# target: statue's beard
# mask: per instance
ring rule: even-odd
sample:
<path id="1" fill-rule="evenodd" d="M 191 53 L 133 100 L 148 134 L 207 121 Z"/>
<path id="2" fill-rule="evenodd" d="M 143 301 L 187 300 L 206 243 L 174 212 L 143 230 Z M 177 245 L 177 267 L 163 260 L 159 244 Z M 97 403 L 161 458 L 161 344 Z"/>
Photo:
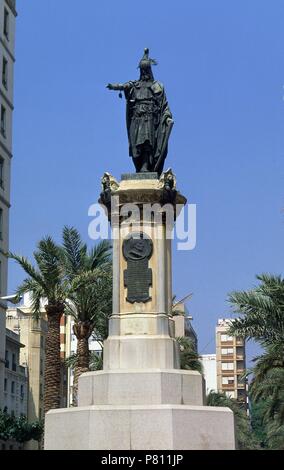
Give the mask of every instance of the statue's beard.
<path id="1" fill-rule="evenodd" d="M 143 81 L 148 81 L 153 80 L 153 76 L 152 78 L 151 74 L 147 73 L 142 73 L 141 76 L 140 80 L 141 79 Z"/>

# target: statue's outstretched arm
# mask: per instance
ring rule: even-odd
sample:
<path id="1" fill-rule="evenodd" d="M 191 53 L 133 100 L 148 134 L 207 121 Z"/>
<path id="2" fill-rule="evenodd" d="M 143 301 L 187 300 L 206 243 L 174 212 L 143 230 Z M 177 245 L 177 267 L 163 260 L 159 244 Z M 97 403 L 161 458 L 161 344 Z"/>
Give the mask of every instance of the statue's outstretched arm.
<path id="1" fill-rule="evenodd" d="M 125 84 L 113 84 L 109 83 L 107 86 L 108 89 L 111 90 L 119 90 L 121 91 L 125 89 Z"/>

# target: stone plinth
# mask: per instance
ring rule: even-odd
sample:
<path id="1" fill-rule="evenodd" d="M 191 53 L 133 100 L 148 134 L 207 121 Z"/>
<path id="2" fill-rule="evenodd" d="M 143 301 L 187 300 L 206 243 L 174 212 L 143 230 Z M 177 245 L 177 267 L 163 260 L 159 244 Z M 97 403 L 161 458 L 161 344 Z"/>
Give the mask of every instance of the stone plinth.
<path id="1" fill-rule="evenodd" d="M 169 234 L 177 214 L 186 202 L 186 198 L 174 189 L 166 191 L 163 179 L 158 180 L 156 172 L 149 174 L 135 174 L 123 175 L 120 184 L 115 186 L 111 193 L 113 198 L 112 204 L 108 208 L 114 236 L 113 247 L 113 313 L 109 325 L 109 336 L 104 346 L 104 369 L 108 370 L 117 369 L 138 369 L 157 368 L 166 369 L 179 369 L 179 357 L 172 327 L 172 290 L 171 241 Z M 125 283 L 125 274 L 128 268 L 128 263 L 123 253 L 123 245 L 128 235 L 142 233 L 151 240 L 153 248 L 148 264 L 152 274 L 152 281 L 149 287 L 149 302 L 128 302 L 127 297 L 127 287 Z M 132 212 L 131 225 L 127 217 L 129 208 Z"/>
<path id="2" fill-rule="evenodd" d="M 138 370 L 125 371 L 121 370 L 94 372 L 84 374 L 80 377 L 79 384 L 79 406 L 104 405 L 141 405 L 180 404 L 189 405 L 203 405 L 204 391 L 203 377 L 196 371 L 171 370 L 149 370 L 145 369 L 144 371 Z"/>
<path id="3" fill-rule="evenodd" d="M 175 405 L 117 406 L 113 405 L 99 405 L 71 409 L 55 410 L 48 413 L 46 418 L 45 445 L 45 450 L 172 450 L 231 450 L 235 449 L 234 434 L 234 421 L 232 411 L 226 408 L 197 406 Z"/>
<path id="4" fill-rule="evenodd" d="M 105 204 L 113 232 L 113 311 L 109 323 L 109 335 L 104 344 L 104 371 L 83 374 L 79 379 L 78 408 L 51 411 L 46 416 L 45 449 L 149 450 L 192 449 L 235 449 L 233 413 L 229 409 L 204 406 L 204 380 L 198 372 L 180 370 L 179 349 L 175 336 L 172 314 L 172 267 L 170 235 L 176 216 L 187 200 L 176 190 L 174 177 L 169 171 L 157 179 L 157 174 L 123 175 L 120 185 L 106 173 L 100 202 Z M 129 211 L 132 215 L 130 223 Z"/>

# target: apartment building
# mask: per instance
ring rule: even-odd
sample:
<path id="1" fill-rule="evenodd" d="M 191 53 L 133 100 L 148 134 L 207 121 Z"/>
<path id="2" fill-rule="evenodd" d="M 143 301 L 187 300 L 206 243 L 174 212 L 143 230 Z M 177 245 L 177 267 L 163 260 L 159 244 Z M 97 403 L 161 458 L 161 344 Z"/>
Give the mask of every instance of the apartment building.
<path id="1" fill-rule="evenodd" d="M 17 417 L 22 415 L 27 416 L 27 367 L 20 365 L 20 350 L 24 349 L 25 345 L 20 342 L 18 334 L 6 328 L 6 338 L 5 361 L 4 392 L 4 409 L 6 409 L 8 413 Z"/>
<path id="2" fill-rule="evenodd" d="M 10 173 L 12 154 L 12 133 L 13 99 L 14 68 L 15 58 L 15 26 L 17 13 L 15 9 L 16 5 L 15 0 L 0 0 L 0 88 L 0 297 L 5 296 L 7 292 L 7 268 L 8 264 L 6 254 L 8 250 L 9 238 L 9 220 L 10 198 Z M 5 351 L 6 330 L 5 327 L 5 315 L 6 303 L 0 300 L 0 408 L 3 408 L 4 402 Z"/>
<path id="3" fill-rule="evenodd" d="M 216 353 L 217 375 L 217 385 L 218 391 L 222 391 L 228 396 L 234 398 L 243 403 L 247 403 L 247 385 L 242 378 L 246 368 L 246 360 L 245 343 L 244 339 L 237 337 L 233 337 L 229 335 L 228 330 L 231 320 L 229 319 L 219 319 L 216 328 Z"/>
<path id="4" fill-rule="evenodd" d="M 27 417 L 30 422 L 43 418 L 44 369 L 45 359 L 45 342 L 47 331 L 47 322 L 44 316 L 45 312 L 42 308 L 42 318 L 38 319 L 34 319 L 32 315 L 28 296 L 24 296 L 24 302 L 20 307 L 7 308 L 6 324 L 8 328 L 18 335 L 21 342 L 26 347 L 21 349 L 20 356 L 20 364 L 28 369 L 28 402 Z"/>
<path id="5" fill-rule="evenodd" d="M 198 340 L 197 335 L 192 325 L 193 317 L 189 313 L 185 303 L 180 302 L 173 307 L 173 316 L 175 331 L 175 337 L 186 337 L 191 339 L 194 345 L 196 352 L 198 351 Z"/>

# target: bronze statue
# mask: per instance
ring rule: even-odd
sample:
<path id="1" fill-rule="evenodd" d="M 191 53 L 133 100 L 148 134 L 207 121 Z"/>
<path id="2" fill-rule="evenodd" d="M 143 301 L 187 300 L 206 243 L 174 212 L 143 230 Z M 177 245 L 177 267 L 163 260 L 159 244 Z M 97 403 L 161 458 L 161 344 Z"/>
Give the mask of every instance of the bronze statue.
<path id="1" fill-rule="evenodd" d="M 130 81 L 124 84 L 108 84 L 107 88 L 111 90 L 119 90 L 124 92 L 127 103 L 126 117 L 129 146 L 129 155 L 132 157 L 137 173 L 144 172 L 156 172 L 160 175 L 163 170 L 164 162 L 166 158 L 168 150 L 168 142 L 174 122 L 168 104 L 163 84 L 155 80 L 152 71 L 151 65 L 157 65 L 156 61 L 149 58 L 149 49 L 145 49 L 143 57 L 139 63 L 140 73 L 140 79 L 136 81 Z"/>

